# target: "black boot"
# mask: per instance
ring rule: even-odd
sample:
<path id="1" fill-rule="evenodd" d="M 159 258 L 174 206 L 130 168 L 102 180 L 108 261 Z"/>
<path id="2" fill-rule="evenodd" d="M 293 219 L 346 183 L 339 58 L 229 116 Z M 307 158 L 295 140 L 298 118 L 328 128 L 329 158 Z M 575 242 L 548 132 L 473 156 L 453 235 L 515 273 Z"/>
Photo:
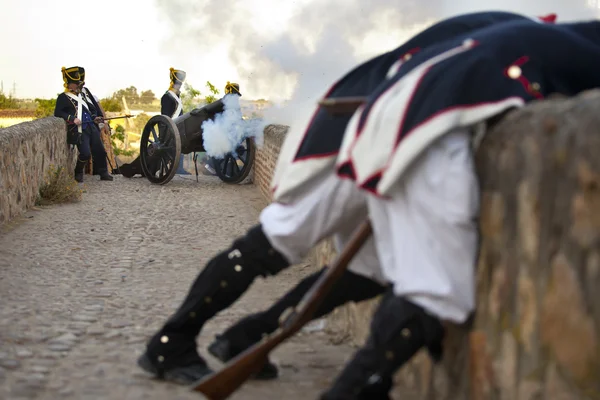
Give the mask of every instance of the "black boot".
<path id="1" fill-rule="evenodd" d="M 274 275 L 290 264 L 272 248 L 259 225 L 249 230 L 245 236 L 235 241 L 232 247 L 213 258 L 199 275 L 193 284 L 186 298 L 180 307 L 159 332 L 154 335 L 147 345 L 146 353 L 138 360 L 138 365 L 160 378 L 186 384 L 190 384 L 211 372 L 197 352 L 195 339 L 204 324 L 217 313 L 233 304 L 247 289 L 257 276 Z"/>
<path id="2" fill-rule="evenodd" d="M 273 333 L 279 326 L 281 315 L 289 308 L 294 308 L 327 269 L 323 269 L 306 277 L 267 310 L 244 318 L 228 329 L 222 334 L 217 336 L 215 340 L 208 349 L 211 354 L 223 362 L 227 362 L 258 342 L 266 335 Z M 328 314 L 336 308 L 351 301 L 358 302 L 375 297 L 384 292 L 385 287 L 372 280 L 346 270 L 334 286 L 317 311 L 313 319 L 317 319 Z M 278 375 L 278 369 L 272 362 L 268 361 L 264 368 L 253 377 L 257 379 L 275 379 Z"/>
<path id="3" fill-rule="evenodd" d="M 222 335 L 217 335 L 213 343 L 209 345 L 208 349 L 209 353 L 224 363 L 232 359 L 261 340 L 263 336 L 267 335 L 273 332 L 277 329 L 278 325 L 276 321 L 272 325 L 272 321 L 266 320 L 261 312 L 244 318 L 230 328 Z M 263 380 L 268 380 L 277 378 L 278 374 L 278 369 L 276 365 L 269 360 L 267 362 L 262 369 L 253 376 L 254 379 Z"/>
<path id="4" fill-rule="evenodd" d="M 74 178 L 77 182 L 82 183 L 84 178 L 84 170 L 86 163 L 87 165 L 88 160 L 80 160 L 78 157 L 76 164 L 76 166 L 74 172 Z"/>
<path id="5" fill-rule="evenodd" d="M 98 173 L 100 176 L 100 180 L 105 181 L 113 181 L 113 179 L 114 179 L 112 175 L 110 175 L 106 169 L 102 169 L 98 171 Z"/>
<path id="6" fill-rule="evenodd" d="M 428 314 L 420 307 L 390 292 L 383 299 L 373 318 L 370 335 L 364 346 L 356 352 L 353 358 L 345 367 L 328 391 L 321 396 L 320 400 L 338 400 L 389 399 L 389 391 L 391 387 L 391 377 L 401 366 L 407 362 L 423 347 L 427 347 L 437 362 L 444 334 L 443 327 L 438 319 Z"/>
<path id="7" fill-rule="evenodd" d="M 135 160 L 128 164 L 122 164 L 119 168 L 121 172 L 122 175 L 127 178 L 131 178 L 137 174 L 144 176 L 144 174 L 141 167 L 141 160 L 139 155 Z"/>

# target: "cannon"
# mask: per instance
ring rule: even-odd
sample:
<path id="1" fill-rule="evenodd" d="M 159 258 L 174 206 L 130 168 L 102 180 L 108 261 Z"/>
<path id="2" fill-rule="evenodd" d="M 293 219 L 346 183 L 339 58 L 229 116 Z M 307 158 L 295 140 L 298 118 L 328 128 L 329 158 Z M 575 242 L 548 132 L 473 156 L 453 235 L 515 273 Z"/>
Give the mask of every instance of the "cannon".
<path id="1" fill-rule="evenodd" d="M 175 175 L 181 154 L 204 152 L 202 124 L 206 121 L 214 119 L 216 115 L 224 111 L 224 105 L 222 99 L 191 111 L 173 119 L 164 115 L 153 116 L 144 127 L 140 141 L 140 152 L 139 161 L 143 175 L 153 184 L 167 184 Z M 234 184 L 242 182 L 249 174 L 255 159 L 256 146 L 252 138 L 245 138 L 236 147 L 233 152 L 228 153 L 221 159 L 215 159 L 215 169 L 218 177 L 225 183 Z"/>

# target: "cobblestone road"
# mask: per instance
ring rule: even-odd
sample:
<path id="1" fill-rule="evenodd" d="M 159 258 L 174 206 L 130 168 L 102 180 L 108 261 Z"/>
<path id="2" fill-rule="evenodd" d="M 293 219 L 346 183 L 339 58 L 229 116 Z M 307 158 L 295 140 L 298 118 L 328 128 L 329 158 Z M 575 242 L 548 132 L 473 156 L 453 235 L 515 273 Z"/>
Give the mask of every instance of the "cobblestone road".
<path id="1" fill-rule="evenodd" d="M 84 200 L 79 203 L 29 211 L 23 218 L 3 227 L 0 237 L 0 399 L 199 399 L 203 397 L 180 386 L 155 382 L 140 372 L 134 364 L 147 338 L 179 304 L 193 279 L 209 258 L 256 222 L 263 201 L 254 185 L 227 185 L 212 177 L 200 177 L 200 184 L 192 177 L 177 177 L 166 186 L 152 186 L 143 178 L 127 179 L 119 176 L 114 182 L 100 182 L 86 175 Z M 352 350 L 344 345 L 332 345 L 324 332 L 304 332 L 283 345 L 274 355 L 282 370 L 282 377 L 276 382 L 246 384 L 232 399 L 314 399 L 333 377 Z M 230 309 L 219 314 L 205 329 L 199 343 L 202 354 L 214 335 L 245 314 L 265 307 L 311 269 L 307 266 L 297 266 L 268 281 L 258 280 L 247 294 Z M 211 357 L 208 362 L 217 369 L 220 365 Z"/>

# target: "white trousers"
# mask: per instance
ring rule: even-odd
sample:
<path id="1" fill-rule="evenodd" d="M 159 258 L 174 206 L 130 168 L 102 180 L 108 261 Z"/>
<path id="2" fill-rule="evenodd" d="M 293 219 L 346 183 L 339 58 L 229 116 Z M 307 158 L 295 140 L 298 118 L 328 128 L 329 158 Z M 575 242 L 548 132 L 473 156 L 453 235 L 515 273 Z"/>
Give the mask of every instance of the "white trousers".
<path id="1" fill-rule="evenodd" d="M 377 251 L 385 277 L 394 284 L 394 293 L 405 297 L 442 319 L 463 323 L 474 309 L 475 277 L 475 268 L 478 246 L 479 188 L 472 155 L 469 132 L 465 130 L 449 133 L 431 145 L 405 173 L 393 189 L 388 200 L 372 196 L 368 196 L 368 207 L 373 226 Z"/>
<path id="2" fill-rule="evenodd" d="M 338 252 L 342 250 L 358 226 L 368 219 L 366 195 L 355 186 L 354 182 L 340 179 L 332 172 L 313 183 L 311 187 L 307 188 L 306 195 L 298 199 L 292 204 L 272 203 L 263 210 L 260 216 L 260 220 L 264 232 L 273 247 L 286 257 L 290 263 L 298 263 L 305 257 L 312 248 L 322 240 L 333 235 L 334 244 Z M 349 264 L 349 270 L 355 273 L 385 284 L 372 237 L 363 246 Z"/>
<path id="3" fill-rule="evenodd" d="M 262 211 L 260 218 L 264 231 L 273 246 L 292 263 L 300 262 L 319 241 L 333 235 L 338 252 L 345 245 L 358 225 L 369 217 L 373 226 L 374 234 L 349 265 L 351 271 L 381 282 L 391 282 L 397 295 L 405 297 L 439 318 L 460 323 L 464 322 L 474 307 L 475 268 L 478 240 L 479 189 L 472 158 L 469 131 L 463 130 L 449 133 L 428 147 L 400 179 L 387 199 L 378 198 L 358 189 L 354 182 L 339 179 L 333 173 L 314 183 L 305 196 L 290 205 L 273 203 Z"/>

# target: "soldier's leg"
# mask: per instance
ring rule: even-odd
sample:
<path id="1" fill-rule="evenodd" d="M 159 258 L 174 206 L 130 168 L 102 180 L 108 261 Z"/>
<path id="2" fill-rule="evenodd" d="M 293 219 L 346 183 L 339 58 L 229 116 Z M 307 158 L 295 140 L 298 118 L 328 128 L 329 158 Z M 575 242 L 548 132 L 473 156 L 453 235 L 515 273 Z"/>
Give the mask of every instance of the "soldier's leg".
<path id="1" fill-rule="evenodd" d="M 291 307 L 295 307 L 326 270 L 324 269 L 309 275 L 266 310 L 243 318 L 216 338 L 214 342 L 209 346 L 209 350 L 212 355 L 224 362 L 228 361 L 258 342 L 266 335 L 273 333 L 279 326 L 280 318 L 283 313 Z M 385 292 L 385 286 L 373 280 L 347 270 L 333 288 L 331 292 L 325 299 L 315 314 L 314 319 L 320 318 L 328 314 L 336 308 L 349 302 L 358 302 L 373 298 Z M 255 379 L 272 379 L 278 376 L 277 366 L 269 362 L 262 371 L 256 375 Z"/>
<path id="2" fill-rule="evenodd" d="M 250 229 L 246 235 L 234 241 L 231 247 L 222 252 L 212 259 L 198 276 L 180 307 L 148 342 L 146 352 L 138 361 L 141 367 L 161 378 L 187 384 L 192 382 L 211 372 L 204 361 L 197 352 L 195 339 L 205 323 L 217 313 L 233 304 L 247 289 L 257 276 L 275 275 L 290 264 L 271 246 L 260 225 Z"/>
<path id="3" fill-rule="evenodd" d="M 107 154 L 103 143 L 101 138 L 99 129 L 94 125 L 90 128 L 90 144 L 93 161 L 95 167 L 101 180 L 112 181 L 113 177 L 109 174 L 107 166 Z"/>
<path id="4" fill-rule="evenodd" d="M 377 381 L 380 376 L 390 376 L 405 363 L 422 347 L 427 347 L 436 360 L 441 356 L 441 342 L 443 337 L 442 320 L 460 323 L 465 321 L 474 308 L 474 288 L 478 238 L 477 216 L 479 211 L 479 191 L 470 148 L 468 131 L 456 131 L 433 143 L 405 174 L 386 199 L 369 196 L 368 203 L 378 255 L 386 278 L 393 283 L 393 292 L 388 293 L 372 321 L 370 338 L 364 347 L 357 352 L 323 398 L 327 400 L 362 399 L 361 391 L 369 381 Z"/>
<path id="5" fill-rule="evenodd" d="M 275 274 L 292 263 L 300 261 L 314 245 L 347 223 L 348 215 L 359 217 L 355 209 L 357 205 L 367 212 L 363 196 L 359 201 L 347 196 L 332 196 L 332 193 L 342 193 L 349 188 L 353 188 L 352 184 L 335 179 L 330 185 L 323 185 L 321 192 L 312 192 L 293 205 L 284 206 L 273 204 L 267 207 L 261 215 L 261 225 L 250 230 L 246 236 L 237 240 L 232 247 L 212 259 L 198 277 L 178 311 L 148 343 L 146 354 L 139 361 L 143 368 L 167 379 L 188 382 L 194 381 L 209 372 L 204 361 L 197 353 L 195 339 L 204 323 L 218 312 L 230 305 L 241 296 L 258 275 L 266 276 Z M 282 207 L 295 211 L 287 215 L 293 219 L 278 219 L 284 213 L 273 210 Z M 305 226 L 307 221 L 312 221 L 313 213 L 320 217 L 316 220 L 317 226 Z M 336 208 L 333 212 L 327 213 L 327 208 Z"/>
<path id="6" fill-rule="evenodd" d="M 439 359 L 444 330 L 440 320 L 426 311 L 421 307 L 393 293 L 393 289 L 389 289 L 372 318 L 370 335 L 363 347 L 356 352 L 352 359 L 344 368 L 331 387 L 320 399 L 325 400 L 378 400 L 389 399 L 388 391 L 392 388 L 392 379 L 394 372 L 415 355 L 421 348 L 426 347 L 430 349 L 432 355 Z M 381 388 L 375 392 L 374 388 Z"/>
<path id="7" fill-rule="evenodd" d="M 87 129 L 83 131 L 80 137 L 80 142 L 77 144 L 78 152 L 76 164 L 74 172 L 74 179 L 79 183 L 83 182 L 84 176 L 84 169 L 88 162 L 91 157 L 90 142 L 90 134 Z"/>
<path id="8" fill-rule="evenodd" d="M 178 164 L 176 173 L 178 174 L 185 175 L 190 175 L 190 173 L 185 170 L 184 165 L 184 154 L 181 154 L 180 157 Z"/>
<path id="9" fill-rule="evenodd" d="M 335 227 L 334 242 L 339 253 L 350 239 L 355 230 L 366 218 L 366 205 L 364 196 L 351 182 L 338 180 L 333 175 L 315 184 L 310 191 L 311 195 L 303 198 L 293 205 L 271 205 L 262 215 L 263 228 L 280 251 L 296 262 L 300 261 L 302 255 Z M 265 311 L 244 318 L 220 335 L 216 339 L 209 347 L 209 351 L 220 360 L 226 362 L 257 342 L 266 334 L 272 333 L 279 325 L 280 316 L 286 309 L 296 306 L 322 274 L 323 270 L 305 278 L 295 287 Z M 347 271 L 325 299 L 314 317 L 318 318 L 327 314 L 337 307 L 351 301 L 357 302 L 374 297 L 383 292 L 385 282 L 381 274 L 373 242 L 369 240 L 352 260 Z M 271 379 L 277 377 L 277 368 L 271 364 L 267 364 L 263 370 L 255 377 L 261 379 Z M 326 217 L 323 213 L 334 209 Z"/>

